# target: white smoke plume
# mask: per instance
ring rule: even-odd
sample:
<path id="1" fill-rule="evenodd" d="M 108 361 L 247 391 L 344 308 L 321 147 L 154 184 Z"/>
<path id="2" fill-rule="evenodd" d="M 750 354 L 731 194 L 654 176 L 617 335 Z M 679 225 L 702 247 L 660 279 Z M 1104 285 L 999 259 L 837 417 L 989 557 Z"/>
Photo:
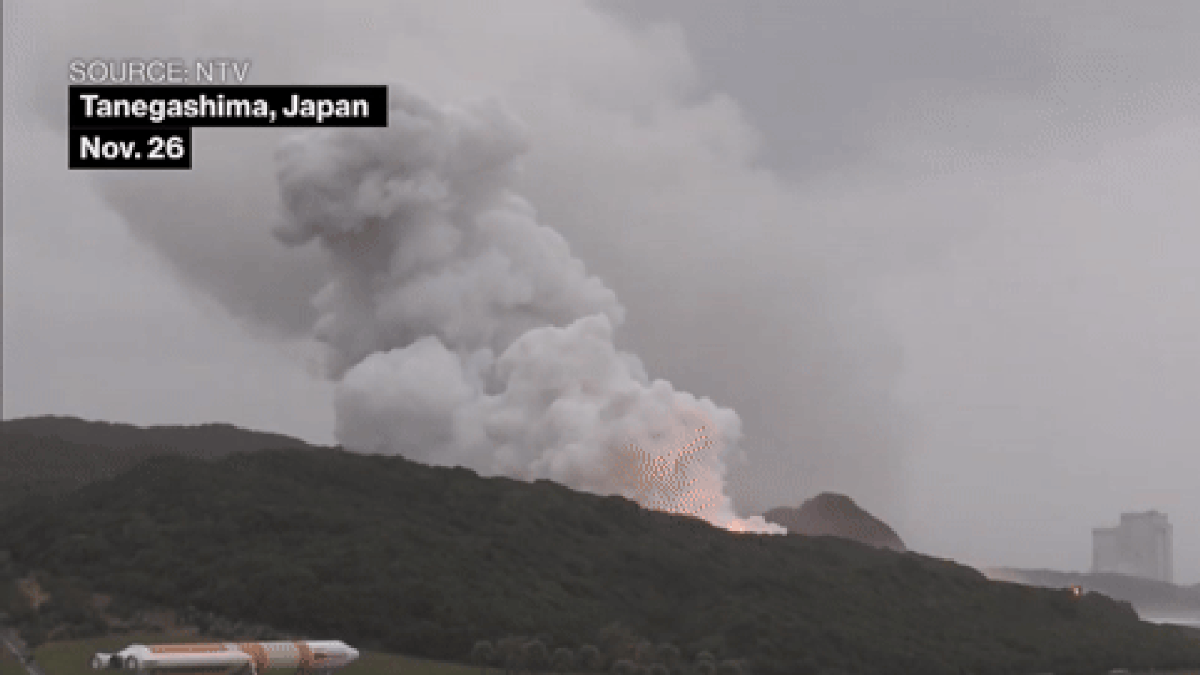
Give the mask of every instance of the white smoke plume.
<path id="1" fill-rule="evenodd" d="M 510 188 L 527 145 L 524 126 L 496 102 L 441 108 L 405 89 L 393 87 L 388 128 L 315 130 L 290 138 L 280 150 L 278 174 L 285 216 L 275 235 L 292 246 L 318 240 L 330 258 L 333 279 L 315 300 L 320 315 L 315 334 L 330 347 L 329 373 L 340 380 L 336 394 L 337 438 L 344 447 L 360 451 L 397 454 L 435 465 L 466 466 L 487 475 L 550 479 L 587 492 L 624 495 L 649 508 L 694 515 L 732 530 L 781 533 L 785 530 L 760 518 L 737 519 L 725 490 L 725 459 L 737 449 L 742 427 L 737 413 L 675 389 L 665 380 L 650 380 L 639 358 L 616 349 L 612 335 L 626 314 L 613 292 L 587 270 L 556 231 L 538 222 L 534 208 Z"/>

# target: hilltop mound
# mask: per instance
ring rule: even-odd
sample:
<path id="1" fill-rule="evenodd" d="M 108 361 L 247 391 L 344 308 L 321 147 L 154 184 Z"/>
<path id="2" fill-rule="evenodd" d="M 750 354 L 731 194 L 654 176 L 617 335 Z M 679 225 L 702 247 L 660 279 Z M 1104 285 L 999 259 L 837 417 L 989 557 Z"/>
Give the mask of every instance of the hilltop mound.
<path id="1" fill-rule="evenodd" d="M 885 523 L 859 507 L 850 497 L 834 493 L 822 493 L 806 501 L 798 508 L 775 508 L 763 514 L 764 519 L 786 527 L 789 532 L 812 536 L 833 536 L 847 539 L 879 548 L 883 548 L 903 553 L 908 549 L 894 530 Z"/>

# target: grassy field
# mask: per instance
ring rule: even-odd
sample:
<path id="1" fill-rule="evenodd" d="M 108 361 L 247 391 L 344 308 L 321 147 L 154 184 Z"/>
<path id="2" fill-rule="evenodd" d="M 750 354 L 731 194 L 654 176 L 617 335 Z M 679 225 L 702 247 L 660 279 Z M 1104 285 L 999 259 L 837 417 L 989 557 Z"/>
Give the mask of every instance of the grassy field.
<path id="1" fill-rule="evenodd" d="M 25 670 L 13 655 L 7 649 L 0 645 L 0 675 L 25 675 Z"/>
<path id="2" fill-rule="evenodd" d="M 204 641 L 215 641 L 211 638 L 201 638 L 153 633 L 114 637 L 46 643 L 35 650 L 35 658 L 42 666 L 47 675 L 95 675 L 89 666 L 91 657 L 98 651 L 116 651 L 132 644 L 174 643 Z M 354 664 L 337 672 L 341 675 L 474 675 L 480 671 L 474 667 L 430 661 L 383 653 L 366 652 Z M 0 675 L 24 675 L 24 671 L 18 663 L 10 658 L 8 662 L 0 660 Z M 5 669 L 9 663 L 15 670 Z"/>

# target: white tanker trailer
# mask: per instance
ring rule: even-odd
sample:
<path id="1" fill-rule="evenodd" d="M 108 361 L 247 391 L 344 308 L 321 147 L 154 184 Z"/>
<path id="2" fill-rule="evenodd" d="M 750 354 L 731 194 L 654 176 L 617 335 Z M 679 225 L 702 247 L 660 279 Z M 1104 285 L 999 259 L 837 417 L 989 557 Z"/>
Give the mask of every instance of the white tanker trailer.
<path id="1" fill-rule="evenodd" d="M 149 675 L 257 675 L 269 669 L 293 669 L 298 673 L 326 674 L 351 663 L 359 656 L 360 652 L 340 641 L 307 641 L 281 642 L 212 643 L 149 645 L 134 644 L 116 653 L 96 653 L 91 662 L 93 669 L 121 669 L 137 671 Z"/>

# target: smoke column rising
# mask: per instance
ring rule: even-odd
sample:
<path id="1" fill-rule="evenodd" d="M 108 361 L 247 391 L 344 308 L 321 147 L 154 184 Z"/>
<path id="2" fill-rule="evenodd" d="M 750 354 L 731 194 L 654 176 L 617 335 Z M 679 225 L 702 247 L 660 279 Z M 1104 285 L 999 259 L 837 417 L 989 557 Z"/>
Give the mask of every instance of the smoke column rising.
<path id="1" fill-rule="evenodd" d="M 315 130 L 292 137 L 280 148 L 278 174 L 285 216 L 275 235 L 290 246 L 318 240 L 329 256 L 333 279 L 314 300 L 320 314 L 315 333 L 330 349 L 329 374 L 339 380 L 335 401 L 338 442 L 352 450 L 403 455 L 429 464 L 466 466 L 483 474 L 550 479 L 583 491 L 626 496 L 649 508 L 692 514 L 731 530 L 781 533 L 785 530 L 759 518 L 737 519 L 725 490 L 725 458 L 736 451 L 742 428 L 738 414 L 649 377 L 638 357 L 615 349 L 612 334 L 625 315 L 614 293 L 586 270 L 557 232 L 537 222 L 534 207 L 510 189 L 527 144 L 523 125 L 494 101 L 462 107 L 438 107 L 407 90 L 393 86 L 388 128 Z"/>

